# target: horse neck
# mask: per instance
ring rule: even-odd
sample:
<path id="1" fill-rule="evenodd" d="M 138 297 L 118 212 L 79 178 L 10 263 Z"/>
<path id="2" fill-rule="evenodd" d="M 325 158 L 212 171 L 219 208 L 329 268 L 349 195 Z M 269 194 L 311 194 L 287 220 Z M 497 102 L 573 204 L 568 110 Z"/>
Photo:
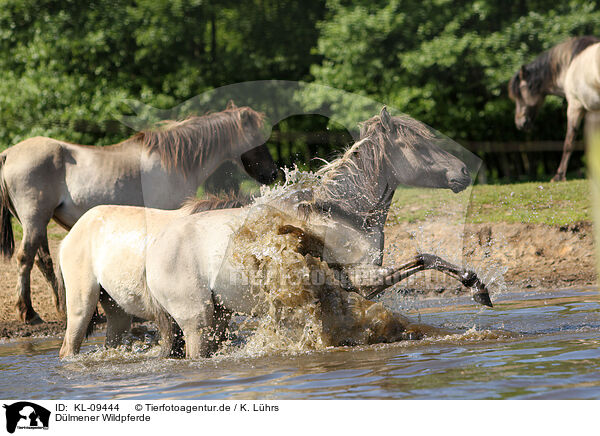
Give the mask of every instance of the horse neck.
<path id="1" fill-rule="evenodd" d="M 368 179 L 370 183 L 362 183 L 369 186 L 361 186 L 357 183 L 364 179 L 353 176 L 356 170 L 352 168 L 352 164 L 343 166 L 332 179 L 325 183 L 323 189 L 326 194 L 325 208 L 334 216 L 347 222 L 358 230 L 374 235 L 383 241 L 383 230 L 391 204 L 392 198 L 398 184 L 387 170 L 387 164 L 384 160 L 379 166 L 378 174 L 372 174 Z"/>
<path id="2" fill-rule="evenodd" d="M 547 94 L 563 97 L 565 96 L 565 89 L 564 85 L 566 73 L 568 66 L 560 68 L 560 72 L 553 78 L 553 80 L 548 83 L 544 92 Z"/>
<path id="3" fill-rule="evenodd" d="M 536 59 L 533 63 L 537 62 L 543 64 L 543 68 L 547 71 L 547 77 L 544 81 L 541 90 L 544 94 L 549 94 L 561 97 L 565 97 L 565 77 L 569 66 L 573 59 L 572 49 L 566 49 L 568 42 L 554 47 L 545 54 Z"/>

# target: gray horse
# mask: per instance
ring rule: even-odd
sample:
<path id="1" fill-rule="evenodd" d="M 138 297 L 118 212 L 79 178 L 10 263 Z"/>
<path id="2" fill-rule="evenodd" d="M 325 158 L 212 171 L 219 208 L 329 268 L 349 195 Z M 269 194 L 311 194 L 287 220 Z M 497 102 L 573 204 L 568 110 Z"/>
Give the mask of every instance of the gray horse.
<path id="1" fill-rule="evenodd" d="M 436 269 L 447 273 L 475 291 L 476 300 L 490 305 L 488 291 L 474 274 L 429 255 L 422 255 L 400 268 L 382 268 L 383 230 L 394 192 L 399 184 L 450 189 L 459 193 L 472 182 L 464 163 L 437 146 L 434 135 L 422 124 L 408 117 L 392 118 L 384 108 L 380 114 L 366 123 L 361 138 L 341 158 L 324 167 L 316 175 L 318 182 L 309 187 L 283 186 L 281 195 L 269 195 L 249 207 L 212 210 L 196 213 L 184 210 L 162 211 L 139 207 L 103 206 L 91 210 L 77 223 L 61 245 L 59 270 L 64 281 L 60 300 L 66 302 L 67 326 L 60 357 L 78 353 L 95 307 L 100 299 L 107 314 L 107 345 L 116 344 L 129 325 L 130 314 L 157 321 L 163 338 L 162 355 L 168 356 L 174 343 L 169 316 L 173 317 L 185 334 L 187 357 L 208 356 L 223 334 L 232 312 L 254 314 L 258 302 L 249 282 L 231 280 L 245 274 L 233 258 L 241 251 L 229 245 L 240 233 L 248 234 L 257 251 L 280 252 L 279 248 L 272 246 L 267 232 L 249 233 L 241 230 L 250 221 L 276 228 L 276 234 L 299 243 L 299 259 L 323 259 L 346 278 L 345 290 L 336 294 L 339 298 L 320 300 L 325 311 L 330 304 L 342 306 L 347 316 L 339 317 L 339 311 L 331 310 L 327 319 L 332 344 L 402 340 L 412 327 L 419 333 L 436 329 L 412 325 L 402 316 L 392 316 L 380 306 L 365 299 L 418 271 Z M 358 313 L 377 314 L 369 328 L 355 322 Z M 301 227 L 308 227 L 317 237 L 309 237 Z M 106 293 L 117 303 L 107 303 Z M 262 214 L 269 209 L 276 210 L 274 214 Z"/>
<path id="2" fill-rule="evenodd" d="M 143 131 L 120 143 L 104 147 L 82 146 L 44 137 L 35 137 L 16 144 L 0 154 L 0 254 L 9 259 L 15 250 L 10 217 L 15 216 L 23 225 L 23 239 L 16 255 L 19 276 L 17 287 L 18 300 L 16 305 L 18 318 L 27 323 L 42 322 L 39 316 L 32 308 L 30 293 L 30 273 L 34 260 L 52 287 L 58 309 L 57 284 L 49 251 L 46 228 L 51 218 L 68 230 L 89 209 L 102 204 L 136 205 L 162 209 L 177 209 L 187 197 L 195 195 L 198 187 L 225 160 L 237 161 L 254 178 L 261 183 L 272 183 L 279 172 L 264 143 L 263 115 L 247 107 L 236 107 L 231 103 L 225 111 L 201 116 L 191 117 L 183 121 L 166 121 L 157 129 Z"/>

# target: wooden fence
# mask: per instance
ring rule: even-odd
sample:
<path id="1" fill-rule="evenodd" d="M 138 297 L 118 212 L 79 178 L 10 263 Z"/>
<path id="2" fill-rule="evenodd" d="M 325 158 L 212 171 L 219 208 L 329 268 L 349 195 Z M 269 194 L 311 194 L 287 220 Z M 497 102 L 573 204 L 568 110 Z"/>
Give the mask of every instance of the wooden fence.
<path id="1" fill-rule="evenodd" d="M 492 180 L 533 180 L 551 177 L 557 169 L 562 153 L 563 141 L 530 141 L 524 142 L 510 141 L 506 142 L 484 141 L 457 141 L 463 146 L 480 157 L 484 163 L 479 174 L 479 183 L 485 183 Z M 319 156 L 318 150 L 340 149 L 352 143 L 352 138 L 348 133 L 338 132 L 284 132 L 274 131 L 270 139 L 271 143 L 275 145 L 277 152 L 276 159 L 283 165 L 289 165 L 298 160 L 306 161 L 312 157 Z M 569 167 L 570 171 L 583 175 L 584 165 L 582 160 L 584 148 L 584 141 L 577 141 Z M 302 149 L 301 154 L 296 150 Z"/>

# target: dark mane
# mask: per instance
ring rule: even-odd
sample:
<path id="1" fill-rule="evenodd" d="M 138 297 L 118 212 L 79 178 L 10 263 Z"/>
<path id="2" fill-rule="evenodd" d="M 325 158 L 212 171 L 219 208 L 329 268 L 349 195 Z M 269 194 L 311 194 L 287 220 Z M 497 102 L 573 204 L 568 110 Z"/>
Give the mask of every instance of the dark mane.
<path id="1" fill-rule="evenodd" d="M 572 48 L 571 57 L 570 61 L 572 61 L 575 57 L 589 46 L 600 42 L 600 38 L 593 36 L 585 36 L 577 38 L 573 38 L 572 43 Z"/>
<path id="2" fill-rule="evenodd" d="M 509 97 L 514 100 L 518 98 L 521 98 L 521 95 L 519 85 L 519 71 L 516 71 L 518 72 L 514 74 L 509 81 L 508 88 Z"/>
<path id="3" fill-rule="evenodd" d="M 574 58 L 586 48 L 591 45 L 600 42 L 600 39 L 592 36 L 584 36 L 572 38 L 545 51 L 530 63 L 522 66 L 521 69 L 526 71 L 528 88 L 531 93 L 536 95 L 544 91 L 550 86 L 555 83 L 558 77 L 564 69 L 571 63 Z M 520 79 L 519 75 L 521 70 L 520 70 L 510 79 L 508 88 L 510 97 L 514 99 L 522 97 L 519 86 Z"/>
<path id="4" fill-rule="evenodd" d="M 247 206 L 250 202 L 250 198 L 234 194 L 231 192 L 229 193 L 222 193 L 218 195 L 210 194 L 207 195 L 203 198 L 190 197 L 184 202 L 180 209 L 190 215 L 210 210 L 236 208 Z"/>
<path id="5" fill-rule="evenodd" d="M 146 150 L 158 153 L 163 164 L 167 169 L 176 169 L 186 174 L 200 166 L 216 153 L 221 147 L 230 147 L 234 144 L 242 142 L 247 143 L 255 132 L 262 127 L 263 115 L 248 107 L 232 107 L 220 112 L 199 116 L 193 116 L 181 121 L 175 121 L 169 120 L 161 122 L 156 128 L 139 132 L 131 138 L 141 143 Z"/>

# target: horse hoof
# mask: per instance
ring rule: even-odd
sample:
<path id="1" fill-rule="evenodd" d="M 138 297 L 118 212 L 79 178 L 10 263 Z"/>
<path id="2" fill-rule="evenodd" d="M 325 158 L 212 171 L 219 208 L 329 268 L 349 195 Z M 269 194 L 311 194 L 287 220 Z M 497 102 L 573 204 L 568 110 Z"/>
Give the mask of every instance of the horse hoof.
<path id="1" fill-rule="evenodd" d="M 493 307 L 493 306 L 489 293 L 486 291 L 482 292 L 481 292 L 473 294 L 472 298 L 478 303 L 489 307 Z"/>
<path id="2" fill-rule="evenodd" d="M 34 311 L 34 314 L 26 317 L 26 319 L 24 321 L 25 324 L 30 325 L 36 325 L 44 323 L 43 319 L 36 313 Z"/>

